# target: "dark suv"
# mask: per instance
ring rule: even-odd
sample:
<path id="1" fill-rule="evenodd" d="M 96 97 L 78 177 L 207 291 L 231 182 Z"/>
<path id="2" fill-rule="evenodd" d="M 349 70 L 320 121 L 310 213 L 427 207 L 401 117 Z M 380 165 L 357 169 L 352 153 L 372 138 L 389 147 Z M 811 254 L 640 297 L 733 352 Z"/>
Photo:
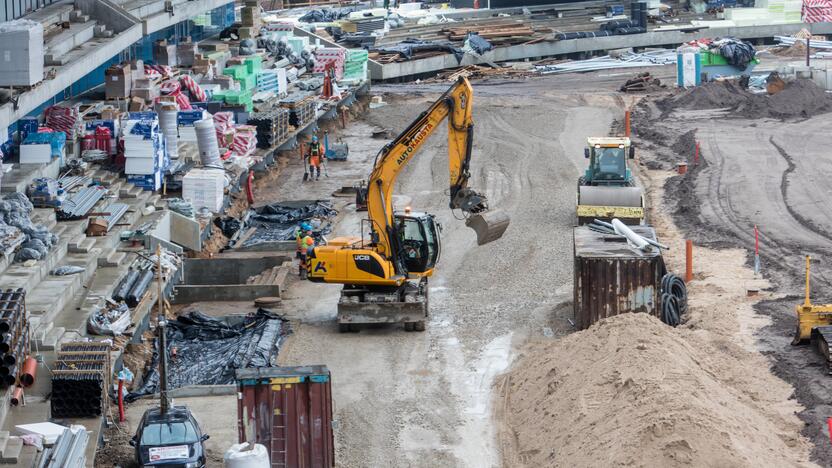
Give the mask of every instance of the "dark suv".
<path id="1" fill-rule="evenodd" d="M 169 468 L 205 468 L 205 451 L 202 443 L 210 437 L 206 434 L 202 434 L 200 427 L 188 408 L 183 406 L 173 406 L 163 415 L 158 407 L 147 410 L 143 416 L 135 436 L 131 439 L 130 443 L 136 450 L 136 459 L 140 467 Z"/>

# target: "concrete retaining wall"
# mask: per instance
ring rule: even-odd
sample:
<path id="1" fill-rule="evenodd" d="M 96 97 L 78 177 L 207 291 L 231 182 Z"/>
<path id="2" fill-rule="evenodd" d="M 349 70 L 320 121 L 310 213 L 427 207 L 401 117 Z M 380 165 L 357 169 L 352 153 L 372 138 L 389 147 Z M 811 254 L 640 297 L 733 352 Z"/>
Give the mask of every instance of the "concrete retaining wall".
<path id="1" fill-rule="evenodd" d="M 252 301 L 259 297 L 280 297 L 281 287 L 276 285 L 218 284 L 219 285 L 181 285 L 176 287 L 175 295 L 172 303 L 177 304 L 183 304 L 197 302 Z"/>
<path id="2" fill-rule="evenodd" d="M 241 258 L 219 257 L 208 259 L 186 259 L 184 268 L 185 278 L 184 285 L 207 285 L 211 286 L 222 285 L 245 285 L 247 279 L 252 276 L 258 275 L 265 270 L 281 265 L 285 262 L 292 259 L 287 255 L 271 255 L 254 258 Z"/>
<path id="3" fill-rule="evenodd" d="M 632 47 L 674 47 L 694 39 L 730 36 L 745 39 L 771 38 L 778 35 L 789 36 L 809 26 L 801 23 L 758 26 L 722 28 L 704 28 L 694 31 L 654 31 L 642 34 L 568 40 L 502 47 L 490 51 L 478 58 L 471 55 L 465 55 L 460 63 L 452 54 L 436 56 L 418 60 L 381 64 L 371 60 L 367 65 L 372 80 L 388 80 L 434 72 L 447 69 L 481 63 L 511 61 L 570 54 L 581 52 L 600 51 Z M 812 26 L 812 34 L 832 34 L 832 23 L 817 23 Z"/>

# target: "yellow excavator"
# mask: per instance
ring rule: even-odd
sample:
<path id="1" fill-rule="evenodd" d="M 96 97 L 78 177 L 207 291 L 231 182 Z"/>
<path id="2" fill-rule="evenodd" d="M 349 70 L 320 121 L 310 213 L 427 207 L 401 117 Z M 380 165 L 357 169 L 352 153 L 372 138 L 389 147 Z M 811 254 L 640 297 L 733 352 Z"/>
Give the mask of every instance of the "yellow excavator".
<path id="1" fill-rule="evenodd" d="M 307 258 L 308 279 L 315 282 L 343 284 L 337 315 L 340 331 L 359 331 L 360 324 L 379 323 L 403 323 L 406 331 L 424 331 L 428 312 L 428 293 L 427 280 L 433 273 L 441 251 L 440 226 L 431 214 L 412 211 L 408 208 L 394 212 L 393 195 L 395 182 L 404 169 L 444 119 L 448 118 L 448 146 L 450 181 L 450 209 L 461 211 L 467 225 L 476 231 L 478 244 L 482 245 L 500 238 L 509 225 L 509 217 L 500 211 L 489 209 L 486 197 L 468 187 L 473 141 L 473 120 L 472 116 L 473 90 L 467 79 L 461 78 L 398 136 L 379 151 L 366 186 L 367 220 L 362 221 L 361 237 L 337 237 L 314 249 Z"/>
<path id="2" fill-rule="evenodd" d="M 797 345 L 808 341 L 826 358 L 828 372 L 832 373 L 832 356 L 830 356 L 829 344 L 832 339 L 832 304 L 813 304 L 810 299 L 810 255 L 805 257 L 805 293 L 804 302 L 795 306 L 798 323 L 792 345 Z"/>

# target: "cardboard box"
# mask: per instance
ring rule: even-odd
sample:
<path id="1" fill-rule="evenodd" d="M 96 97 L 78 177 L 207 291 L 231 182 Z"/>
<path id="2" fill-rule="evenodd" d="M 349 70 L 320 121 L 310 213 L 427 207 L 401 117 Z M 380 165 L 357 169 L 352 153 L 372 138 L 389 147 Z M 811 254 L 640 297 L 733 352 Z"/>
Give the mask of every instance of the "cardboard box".
<path id="1" fill-rule="evenodd" d="M 160 40 L 153 44 L 153 58 L 156 63 L 160 65 L 175 66 L 177 65 L 177 45 L 169 45 L 166 40 Z"/>
<path id="2" fill-rule="evenodd" d="M 152 101 L 159 97 L 160 95 L 159 87 L 155 85 L 152 85 L 146 88 L 138 88 L 134 87 L 131 92 L 131 95 L 134 97 L 140 98 L 146 101 Z"/>
<path id="3" fill-rule="evenodd" d="M 181 42 L 176 47 L 177 63 L 181 66 L 190 66 L 194 65 L 195 57 L 197 53 L 197 45 L 192 42 Z"/>
<path id="4" fill-rule="evenodd" d="M 256 37 L 259 33 L 259 28 L 253 27 L 240 27 L 238 29 L 239 39 L 252 39 Z"/>
<path id="5" fill-rule="evenodd" d="M 139 112 L 145 110 L 147 107 L 144 99 L 136 97 L 130 99 L 128 107 L 128 112 Z"/>
<path id="6" fill-rule="evenodd" d="M 132 71 L 129 64 L 119 64 L 108 67 L 105 71 L 105 97 L 108 99 L 115 99 L 126 98 L 130 96 L 132 85 Z"/>
<path id="7" fill-rule="evenodd" d="M 222 51 L 228 51 L 230 46 L 226 43 L 211 43 L 209 44 L 200 44 L 200 48 L 207 51 L 211 52 Z"/>

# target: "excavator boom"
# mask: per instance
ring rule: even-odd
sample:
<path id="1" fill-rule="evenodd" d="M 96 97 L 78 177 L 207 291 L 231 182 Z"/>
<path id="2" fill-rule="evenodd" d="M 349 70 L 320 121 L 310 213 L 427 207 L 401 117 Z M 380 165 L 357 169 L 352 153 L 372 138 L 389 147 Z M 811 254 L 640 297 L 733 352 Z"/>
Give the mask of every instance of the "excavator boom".
<path id="1" fill-rule="evenodd" d="M 479 246 L 501 237 L 510 222 L 508 216 L 501 212 L 489 210 L 486 197 L 467 187 L 470 176 L 469 168 L 473 143 L 473 90 L 467 78 L 461 77 L 450 88 L 400 134 L 380 151 L 369 179 L 367 200 L 369 216 L 381 236 L 379 246 L 381 250 L 389 252 L 392 244 L 389 229 L 393 222 L 392 198 L 395 183 L 401 170 L 411 161 L 428 138 L 444 119 L 448 119 L 448 145 L 450 188 L 450 209 L 461 209 L 466 217 L 466 224 L 476 231 Z"/>
<path id="2" fill-rule="evenodd" d="M 451 209 L 461 211 L 467 225 L 476 231 L 478 244 L 482 245 L 500 238 L 508 227 L 509 217 L 501 212 L 489 209 L 486 196 L 468 187 L 473 142 L 472 89 L 467 79 L 461 78 L 398 136 L 379 151 L 367 184 L 365 200 L 369 217 L 370 238 L 335 238 L 327 244 L 314 248 L 307 265 L 308 277 L 311 281 L 344 284 L 337 309 L 340 331 L 354 331 L 358 323 L 404 323 L 406 330 L 424 331 L 428 309 L 428 278 L 432 275 L 441 251 L 440 226 L 431 214 L 406 210 L 399 212 L 393 210 L 393 197 L 395 184 L 401 172 L 417 154 L 431 134 L 447 119 L 448 123 L 449 191 Z"/>

